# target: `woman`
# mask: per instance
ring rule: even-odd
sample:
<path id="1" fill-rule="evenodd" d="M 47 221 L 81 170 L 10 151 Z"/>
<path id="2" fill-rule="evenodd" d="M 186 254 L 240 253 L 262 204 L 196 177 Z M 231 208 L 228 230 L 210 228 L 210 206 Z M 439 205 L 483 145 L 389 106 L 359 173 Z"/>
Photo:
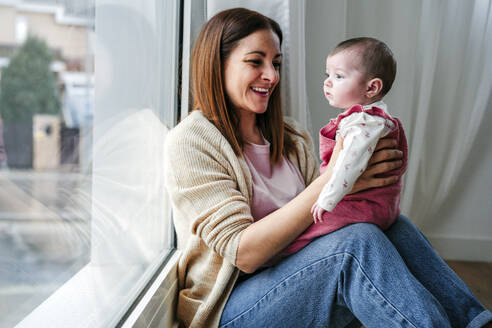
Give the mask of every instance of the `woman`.
<path id="1" fill-rule="evenodd" d="M 194 47 L 192 65 L 194 111 L 168 134 L 166 145 L 166 183 L 172 199 L 178 246 L 183 251 L 178 266 L 179 291 L 177 315 L 182 325 L 193 327 L 344 327 L 359 320 L 368 327 L 392 327 L 403 326 L 436 327 L 462 326 L 479 327 L 492 318 L 492 314 L 484 309 L 460 280 L 437 255 L 419 231 L 405 217 L 399 217 L 394 225 L 385 232 L 370 224 L 354 224 L 319 238 L 294 255 L 282 259 L 277 255 L 313 222 L 310 209 L 330 175 L 337 148 L 326 171 L 320 176 L 310 136 L 294 122 L 283 122 L 280 98 L 280 73 L 282 32 L 276 22 L 255 12 L 244 9 L 232 9 L 217 14 L 204 25 Z M 377 178 L 377 174 L 399 167 L 401 154 L 394 148 L 394 140 L 381 140 L 367 170 L 357 182 L 352 192 L 394 183 L 397 177 Z"/>

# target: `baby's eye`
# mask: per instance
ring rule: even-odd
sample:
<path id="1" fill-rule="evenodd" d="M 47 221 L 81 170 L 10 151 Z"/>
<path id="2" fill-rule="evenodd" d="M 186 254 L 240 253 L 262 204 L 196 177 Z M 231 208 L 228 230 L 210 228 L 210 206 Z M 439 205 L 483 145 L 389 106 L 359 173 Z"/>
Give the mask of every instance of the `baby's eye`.
<path id="1" fill-rule="evenodd" d="M 340 74 L 336 74 L 336 78 L 338 79 L 342 79 L 343 77 L 344 76 Z"/>
<path id="2" fill-rule="evenodd" d="M 330 74 L 329 73 L 325 73 L 326 78 L 329 78 L 330 76 Z"/>

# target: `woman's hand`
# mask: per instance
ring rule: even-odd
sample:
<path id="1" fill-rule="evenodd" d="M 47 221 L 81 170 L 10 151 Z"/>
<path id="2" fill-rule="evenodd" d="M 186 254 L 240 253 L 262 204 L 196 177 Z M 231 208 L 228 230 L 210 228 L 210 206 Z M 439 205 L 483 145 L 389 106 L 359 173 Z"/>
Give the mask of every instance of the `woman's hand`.
<path id="1" fill-rule="evenodd" d="M 366 169 L 357 180 L 349 194 L 351 194 L 368 189 L 389 185 L 397 182 L 399 176 L 380 177 L 376 177 L 376 175 L 396 169 L 402 166 L 403 164 L 402 160 L 403 154 L 400 150 L 396 149 L 397 143 L 395 139 L 385 138 L 387 139 L 380 139 L 372 156 L 368 164 Z"/>

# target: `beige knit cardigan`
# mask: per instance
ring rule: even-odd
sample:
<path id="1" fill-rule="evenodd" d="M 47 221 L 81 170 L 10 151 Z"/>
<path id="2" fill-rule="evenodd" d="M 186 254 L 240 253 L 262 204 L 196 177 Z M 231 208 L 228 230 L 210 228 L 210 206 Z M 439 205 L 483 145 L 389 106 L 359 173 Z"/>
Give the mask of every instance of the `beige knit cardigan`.
<path id="1" fill-rule="evenodd" d="M 242 233 L 253 221 L 250 211 L 250 203 L 252 196 L 252 180 L 250 172 L 243 157 L 238 158 L 227 140 L 212 123 L 208 121 L 200 111 L 194 111 L 173 129 L 169 133 L 166 140 L 166 185 L 172 201 L 174 221 L 177 235 L 178 247 L 182 252 L 178 265 L 178 276 L 179 290 L 177 310 L 177 316 L 181 324 L 187 327 L 217 327 L 224 307 L 240 271 L 235 267 L 237 250 Z M 304 137 L 292 135 L 298 152 L 289 156 L 290 160 L 298 167 L 307 186 L 318 175 L 318 162 L 314 155 L 313 145 L 309 134 L 293 121 L 285 120 Z"/>

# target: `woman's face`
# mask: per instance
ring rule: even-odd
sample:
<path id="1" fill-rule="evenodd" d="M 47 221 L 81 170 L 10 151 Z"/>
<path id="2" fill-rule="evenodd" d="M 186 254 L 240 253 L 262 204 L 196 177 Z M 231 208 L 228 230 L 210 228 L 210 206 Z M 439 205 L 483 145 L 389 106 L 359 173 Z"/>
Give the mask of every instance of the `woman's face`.
<path id="1" fill-rule="evenodd" d="M 278 36 L 270 29 L 257 31 L 240 40 L 237 46 L 233 49 L 225 63 L 225 70 L 224 74 L 225 82 L 225 90 L 229 99 L 237 110 L 259 114 L 264 113 L 267 109 L 269 99 L 280 78 L 279 74 L 281 61 L 280 44 Z"/>

